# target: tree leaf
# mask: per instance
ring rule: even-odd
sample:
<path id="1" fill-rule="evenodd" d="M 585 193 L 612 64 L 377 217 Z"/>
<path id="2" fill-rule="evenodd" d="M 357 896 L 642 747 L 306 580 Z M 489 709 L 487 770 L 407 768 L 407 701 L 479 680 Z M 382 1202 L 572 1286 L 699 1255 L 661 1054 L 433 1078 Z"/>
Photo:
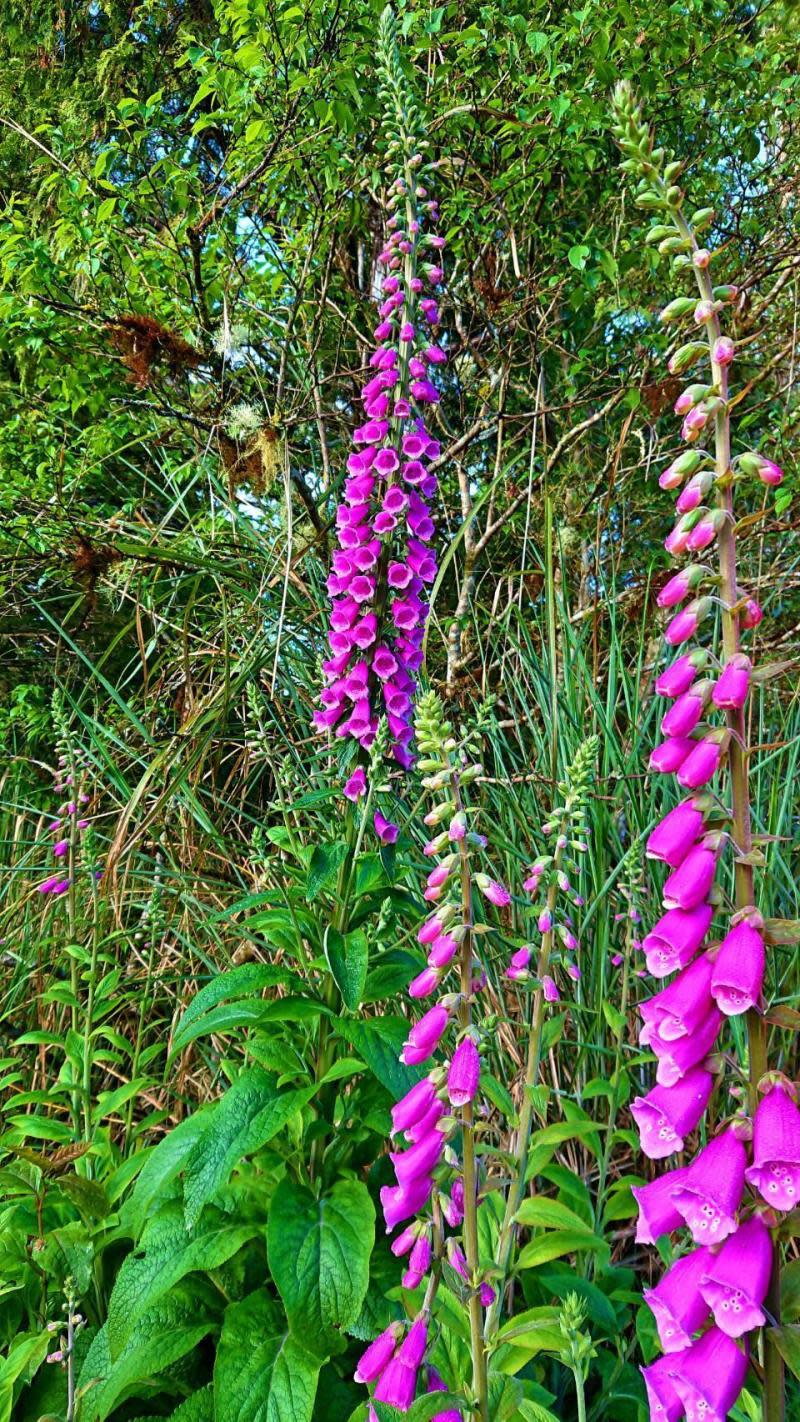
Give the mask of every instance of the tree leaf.
<path id="1" fill-rule="evenodd" d="M 279 1184 L 270 1208 L 268 1231 L 268 1254 L 271 1273 L 284 1303 L 292 1332 L 321 1359 L 342 1348 L 341 1332 L 355 1323 L 368 1288 L 370 1255 L 374 1244 L 375 1210 L 365 1185 L 357 1180 L 339 1180 L 330 1192 L 317 1198 L 305 1187 L 286 1178 Z"/>
<path id="2" fill-rule="evenodd" d="M 349 1019 L 340 1019 L 338 1023 L 339 1030 L 350 1042 L 375 1076 L 398 1101 L 424 1075 L 423 1068 L 406 1067 L 398 1059 L 398 1055 L 409 1029 L 409 1024 L 404 1018 L 385 1016 L 364 1021 Z"/>
<path id="3" fill-rule="evenodd" d="M 279 1309 L 263 1288 L 226 1308 L 214 1369 L 214 1422 L 310 1422 L 315 1400 L 320 1360 L 312 1357 L 288 1331 Z"/>
<path id="4" fill-rule="evenodd" d="M 290 1091 L 279 1091 L 276 1077 L 260 1068 L 252 1068 L 242 1073 L 212 1109 L 210 1123 L 188 1158 L 184 1188 L 186 1223 L 191 1226 L 196 1222 L 204 1205 L 226 1184 L 233 1169 L 242 1158 L 260 1149 L 272 1139 L 296 1111 L 300 1110 L 315 1095 L 316 1085 Z"/>

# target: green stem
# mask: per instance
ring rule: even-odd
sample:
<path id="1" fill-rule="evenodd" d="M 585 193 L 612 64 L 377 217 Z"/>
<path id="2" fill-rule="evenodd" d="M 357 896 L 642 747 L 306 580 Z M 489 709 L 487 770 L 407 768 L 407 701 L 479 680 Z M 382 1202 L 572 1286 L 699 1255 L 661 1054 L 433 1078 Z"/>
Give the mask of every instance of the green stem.
<path id="1" fill-rule="evenodd" d="M 579 1369 L 574 1369 L 573 1374 L 575 1382 L 576 1392 L 577 1414 L 578 1422 L 586 1422 L 587 1415 L 586 1411 L 585 1390 L 583 1377 Z"/>
<path id="2" fill-rule="evenodd" d="M 595 1227 L 599 1227 L 605 1200 L 605 1190 L 609 1166 L 613 1148 L 613 1137 L 619 1106 L 620 1084 L 620 1075 L 622 1064 L 624 1033 L 624 1026 L 617 1036 L 614 1070 L 609 1108 L 606 1138 L 599 1171 L 595 1210 Z M 627 1018 L 627 1011 L 629 994 L 630 962 L 634 934 L 632 921 L 629 915 L 626 922 L 625 945 L 620 1002 L 620 1011 L 623 1018 Z"/>
<path id="3" fill-rule="evenodd" d="M 502 1304 L 515 1232 L 515 1219 L 525 1191 L 527 1168 L 534 1115 L 534 1102 L 533 1091 L 538 1082 L 541 1060 L 541 1046 L 545 1012 L 545 1000 L 541 985 L 536 989 L 533 998 L 522 1106 L 513 1150 L 516 1160 L 514 1176 L 510 1185 L 498 1242 L 496 1264 L 500 1271 L 495 1300 L 488 1309 L 485 1324 L 485 1338 L 490 1341 L 499 1327 Z M 552 928 L 542 936 L 536 971 L 539 984 L 548 971 L 553 942 Z M 547 897 L 547 908 L 553 915 L 558 893 L 557 874 L 562 862 L 563 850 L 558 848 L 554 860 L 554 871 Z M 565 817 L 561 822 L 560 840 L 566 832 L 567 822 Z"/>
<path id="4" fill-rule="evenodd" d="M 727 367 L 713 360 L 713 347 L 721 332 L 717 315 L 707 324 L 713 381 L 718 388 L 723 403 L 715 417 L 715 462 L 718 506 L 727 514 L 718 538 L 721 584 L 723 652 L 726 662 L 740 650 L 739 612 L 735 609 L 739 599 L 731 462 L 731 446 Z M 752 849 L 751 811 L 748 778 L 749 770 L 744 707 L 725 712 L 731 736 L 729 750 L 735 859 L 734 872 L 736 910 L 742 910 L 754 904 L 753 867 L 747 859 Z M 784 1422 L 784 1362 L 765 1329 L 761 1339 L 765 1378 L 762 1399 L 762 1422 Z M 750 1110 L 753 1115 L 758 1101 L 758 1083 L 767 1069 L 767 1024 L 755 1008 L 747 1014 Z M 766 1306 L 777 1323 L 780 1318 L 780 1254 L 777 1240 L 774 1245 L 773 1275 Z M 713 301 L 713 287 L 708 271 L 695 268 L 698 286 L 703 300 Z M 680 211 L 673 216 L 679 231 L 697 249 L 695 237 Z"/>
<path id="5" fill-rule="evenodd" d="M 478 1285 L 479 1268 L 477 1174 L 475 1153 L 473 1105 L 470 1101 L 461 1109 L 464 1203 L 464 1250 L 470 1277 L 469 1310 L 474 1392 L 481 1422 L 488 1422 L 488 1384 L 486 1350 L 484 1342 L 482 1308 Z M 463 838 L 459 843 L 462 910 L 464 929 L 460 958 L 460 1001 L 458 1011 L 459 1023 L 462 1033 L 470 1028 L 472 1016 L 473 932 L 471 872 L 466 842 Z M 458 774 L 454 769 L 451 778 L 454 803 L 459 814 L 463 809 Z"/>

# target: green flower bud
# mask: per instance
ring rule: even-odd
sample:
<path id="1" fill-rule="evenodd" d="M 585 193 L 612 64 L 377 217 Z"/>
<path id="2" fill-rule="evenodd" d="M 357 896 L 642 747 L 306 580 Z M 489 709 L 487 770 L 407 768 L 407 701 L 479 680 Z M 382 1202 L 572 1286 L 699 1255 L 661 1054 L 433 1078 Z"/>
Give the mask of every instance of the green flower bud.
<path id="1" fill-rule="evenodd" d="M 692 365 L 701 357 L 708 354 L 708 348 L 706 342 L 693 341 L 685 344 L 678 349 L 669 360 L 668 367 L 670 374 L 681 374 Z"/>
<path id="2" fill-rule="evenodd" d="M 671 254 L 677 252 L 687 252 L 691 245 L 690 240 L 676 235 L 667 238 L 659 244 L 658 250 L 662 254 Z"/>
<path id="3" fill-rule="evenodd" d="M 693 298 L 680 297 L 673 300 L 661 311 L 659 320 L 665 324 L 689 314 L 693 311 L 696 303 Z"/>
<path id="4" fill-rule="evenodd" d="M 674 235 L 674 227 L 662 224 L 656 224 L 650 230 L 645 238 L 645 244 L 652 245 L 666 238 Z M 622 163 L 621 167 L 626 166 Z"/>
<path id="5" fill-rule="evenodd" d="M 710 225 L 714 221 L 715 212 L 713 208 L 709 207 L 698 210 L 694 213 L 691 219 L 691 225 L 698 231 L 702 230 Z"/>

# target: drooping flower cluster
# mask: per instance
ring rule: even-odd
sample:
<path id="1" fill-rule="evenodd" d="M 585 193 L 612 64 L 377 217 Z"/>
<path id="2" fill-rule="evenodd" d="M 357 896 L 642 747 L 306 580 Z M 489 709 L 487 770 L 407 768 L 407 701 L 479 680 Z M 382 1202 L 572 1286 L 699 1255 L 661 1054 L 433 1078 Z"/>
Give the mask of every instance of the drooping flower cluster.
<path id="1" fill-rule="evenodd" d="M 403 1340 L 396 1324 L 373 1343 L 359 1363 L 357 1380 L 376 1383 L 374 1397 L 406 1412 L 414 1401 L 432 1304 L 447 1262 L 468 1305 L 472 1329 L 473 1387 L 479 1407 L 487 1389 L 481 1311 L 494 1300 L 494 1290 L 478 1257 L 477 1214 L 479 1185 L 474 1140 L 474 1107 L 481 1077 L 480 1032 L 473 1020 L 473 1004 L 486 979 L 476 954 L 473 915 L 477 894 L 499 908 L 510 903 L 509 891 L 493 877 L 474 868 L 475 857 L 485 852 L 486 840 L 474 827 L 474 811 L 463 793 L 481 771 L 469 742 L 459 748 L 436 695 L 425 695 L 418 704 L 415 726 L 425 787 L 436 801 L 424 822 L 438 831 L 425 847 L 425 854 L 436 862 L 428 876 L 425 898 L 436 906 L 418 930 L 418 940 L 426 955 L 426 965 L 408 987 L 412 999 L 430 998 L 442 987 L 445 991 L 410 1028 L 400 1059 L 408 1067 L 424 1066 L 427 1072 L 392 1109 L 392 1136 L 404 1144 L 390 1154 L 396 1183 L 380 1190 L 387 1234 L 399 1229 L 391 1245 L 394 1255 L 407 1259 L 402 1284 L 410 1290 L 425 1284 L 423 1307 Z M 447 1042 L 445 1062 L 433 1065 L 434 1054 Z M 436 1414 L 439 1422 L 448 1422 L 459 1413 L 446 1410 Z M 428 1390 L 441 1390 L 441 1381 L 432 1373 Z M 460 1158 L 455 1147 L 460 1132 Z"/>
<path id="2" fill-rule="evenodd" d="M 588 830 L 585 803 L 589 781 L 597 754 L 598 737 L 591 737 L 580 746 L 564 782 L 558 788 L 563 797 L 563 804 L 554 806 L 550 820 L 542 828 L 543 837 L 550 841 L 550 848 L 533 862 L 523 883 L 524 889 L 534 898 L 537 928 L 540 938 L 537 959 L 537 984 L 548 1002 L 559 1001 L 559 986 L 553 974 L 559 966 L 568 978 L 578 982 L 581 972 L 577 957 L 580 948 L 572 910 L 583 907 L 584 899 L 573 885 L 579 871 L 577 856 L 586 854 Z M 525 945 L 513 954 L 506 975 L 510 980 L 524 982 L 529 979 L 533 945 Z M 558 952 L 553 951 L 558 942 Z"/>
<path id="3" fill-rule="evenodd" d="M 378 57 L 389 142 L 386 155 L 394 171 L 388 201 L 387 240 L 378 260 L 381 301 L 371 364 L 374 373 L 360 391 L 365 420 L 354 432 L 342 501 L 336 513 L 337 544 L 327 585 L 331 600 L 328 659 L 323 663 L 326 681 L 315 717 L 316 728 L 354 739 L 363 750 L 372 746 L 381 716 L 387 717 L 390 756 L 406 770 L 413 764 L 413 703 L 427 613 L 427 589 L 436 576 L 437 564 L 431 544 L 436 529 L 429 505 L 437 490 L 437 478 L 430 466 L 441 450 L 426 425 L 427 413 L 440 398 L 430 375 L 447 359 L 434 337 L 440 314 L 434 292 L 442 278 L 440 256 L 445 240 L 435 232 L 439 207 L 426 188 L 428 142 L 421 135 L 422 122 L 399 63 L 393 15 L 387 9 L 379 24 Z M 355 800 L 365 791 L 365 770 L 361 763 L 346 783 L 345 794 Z M 396 839 L 396 829 L 377 815 L 375 827 L 380 839 Z"/>
<path id="4" fill-rule="evenodd" d="M 759 1019 L 765 964 L 765 924 L 754 902 L 744 714 L 753 674 L 750 658 L 740 650 L 740 633 L 760 622 L 761 609 L 738 589 L 732 491 L 753 475 L 770 484 L 780 483 L 781 471 L 772 461 L 750 451 L 731 459 L 728 375 L 736 350 L 719 321 L 736 288 L 712 285 L 708 269 L 715 254 L 698 244 L 695 233 L 714 220 L 708 208 L 685 220 L 677 164 L 666 166 L 626 85 L 615 96 L 615 134 L 626 157 L 623 167 L 640 178 L 637 204 L 669 219 L 649 234 L 678 269 L 694 273 L 701 298 L 678 297 L 661 312 L 665 322 L 690 318 L 705 331 L 705 341 L 690 340 L 673 355 L 668 368 L 677 374 L 703 356 L 711 361 L 708 380 L 688 386 L 675 403 L 684 439 L 693 447 L 707 429 L 714 432 L 713 450 L 692 447 L 674 459 L 659 478 L 662 489 L 678 489 L 678 520 L 664 545 L 673 557 L 717 548 L 719 571 L 695 561 L 678 571 L 659 592 L 658 604 L 672 613 L 664 635 L 668 646 L 681 651 L 656 681 L 656 692 L 669 703 L 661 723 L 663 739 L 651 754 L 650 770 L 674 777 L 684 796 L 648 836 L 647 856 L 666 865 L 662 916 L 642 940 L 648 969 L 658 979 L 677 974 L 668 985 L 641 1004 L 641 1041 L 656 1055 L 656 1085 L 631 1105 L 645 1155 L 656 1161 L 682 1151 L 706 1110 L 714 1085 L 712 1052 L 726 1018 L 749 1012 L 751 1064 L 763 1029 Z M 643 1370 L 653 1419 L 701 1418 L 722 1422 L 743 1387 L 749 1358 L 736 1341 L 765 1323 L 764 1303 L 773 1271 L 772 1211 L 793 1207 L 800 1174 L 800 1114 L 783 1083 L 769 1077 L 753 1123 L 737 1116 L 691 1162 L 634 1191 L 639 1207 L 638 1241 L 652 1244 L 663 1234 L 685 1227 L 697 1249 L 678 1257 L 657 1286 L 646 1293 L 665 1356 Z M 736 902 L 721 939 L 702 950 L 725 897 L 715 882 L 721 857 L 728 850 L 735 856 Z M 693 640 L 702 626 L 711 627 L 718 607 L 721 611 L 721 660 Z M 761 1067 L 751 1081 L 751 1101 L 755 1100 Z M 754 1129 L 753 1163 L 749 1165 L 747 1143 Z M 745 1182 L 753 1186 L 754 1198 L 745 1199 Z"/>

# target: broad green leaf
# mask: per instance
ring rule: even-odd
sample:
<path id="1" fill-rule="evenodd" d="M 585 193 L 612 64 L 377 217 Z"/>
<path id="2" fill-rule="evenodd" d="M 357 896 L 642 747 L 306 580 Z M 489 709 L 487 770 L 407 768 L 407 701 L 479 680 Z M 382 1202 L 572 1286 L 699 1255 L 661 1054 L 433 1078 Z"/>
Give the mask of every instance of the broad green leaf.
<path id="1" fill-rule="evenodd" d="M 583 1229 L 579 1231 L 561 1230 L 548 1231 L 524 1246 L 520 1253 L 517 1263 L 520 1269 L 532 1268 L 565 1255 L 585 1250 L 598 1251 L 608 1247 L 601 1238 Z"/>
<path id="2" fill-rule="evenodd" d="M 339 1180 L 330 1192 L 317 1198 L 305 1187 L 285 1178 L 279 1185 L 271 1204 L 268 1226 L 268 1254 L 271 1273 L 285 1306 L 292 1332 L 321 1359 L 343 1347 L 342 1333 L 356 1321 L 369 1284 L 369 1262 L 375 1235 L 375 1210 L 364 1183 L 354 1180 Z"/>
<path id="3" fill-rule="evenodd" d="M 113 1361 L 121 1353 L 140 1317 L 180 1280 L 195 1271 L 216 1269 L 233 1256 L 257 1232 L 255 1223 L 238 1224 L 217 1212 L 208 1211 L 199 1229 L 191 1234 L 187 1229 L 179 1202 L 173 1202 L 164 1206 L 145 1227 L 139 1247 L 124 1260 L 118 1274 L 109 1304 L 107 1327 L 110 1354 Z"/>
<path id="4" fill-rule="evenodd" d="M 178 1406 L 170 1417 L 169 1422 L 215 1422 L 213 1390 L 212 1386 L 208 1385 L 194 1393 Z"/>
<path id="5" fill-rule="evenodd" d="M 52 1336 L 46 1332 L 30 1335 L 22 1334 L 13 1339 L 6 1357 L 0 1360 L 0 1422 L 10 1422 L 15 1398 L 15 1387 L 19 1381 L 32 1376 L 43 1361 L 51 1346 Z"/>
<path id="6" fill-rule="evenodd" d="M 592 1232 L 581 1217 L 558 1200 L 543 1196 L 534 1196 L 523 1201 L 516 1215 L 516 1222 L 523 1225 Z"/>
<path id="7" fill-rule="evenodd" d="M 330 884 L 336 877 L 347 854 L 347 844 L 342 841 L 331 844 L 315 846 L 306 878 L 306 896 L 309 902 L 314 901 L 322 889 Z"/>
<path id="8" fill-rule="evenodd" d="M 173 1039 L 172 1048 L 177 1051 L 184 1045 L 184 1034 L 198 1019 L 225 1000 L 250 996 L 254 998 L 266 988 L 296 982 L 295 976 L 286 969 L 270 964 L 251 963 L 241 965 L 218 975 L 197 992 L 185 1009 Z"/>
<path id="9" fill-rule="evenodd" d="M 225 1185 L 238 1162 L 261 1148 L 271 1140 L 293 1115 L 311 1100 L 317 1088 L 313 1085 L 297 1090 L 279 1091 L 275 1075 L 254 1067 L 242 1073 L 212 1109 L 210 1123 L 187 1160 L 184 1193 L 186 1220 L 189 1226 L 196 1222 L 204 1205 Z"/>
<path id="10" fill-rule="evenodd" d="M 791 1324 L 778 1327 L 768 1328 L 767 1335 L 772 1341 L 794 1377 L 800 1379 L 800 1325 Z"/>
<path id="11" fill-rule="evenodd" d="M 238 1028 L 261 1028 L 279 1021 L 303 1021 L 315 1018 L 325 1011 L 323 1004 L 307 997 L 293 996 L 270 1001 L 256 1000 L 245 1000 L 219 1004 L 183 1030 L 183 1024 L 173 1041 L 170 1053 L 171 1057 L 201 1036 L 228 1033 Z"/>
<path id="12" fill-rule="evenodd" d="M 214 1368 L 214 1422 L 310 1422 L 315 1400 L 320 1360 L 311 1356 L 288 1331 L 280 1310 L 265 1290 L 258 1290 L 239 1302 L 230 1304 L 225 1312 Z"/>
<path id="13" fill-rule="evenodd" d="M 132 1194 L 123 1211 L 123 1217 L 137 1236 L 152 1205 L 158 1197 L 163 1198 L 170 1183 L 183 1167 L 196 1144 L 210 1124 L 214 1108 L 207 1107 L 189 1116 L 168 1132 L 166 1136 L 153 1148 L 149 1149 Z"/>
<path id="14" fill-rule="evenodd" d="M 366 934 L 359 928 L 343 935 L 330 925 L 325 936 L 325 955 L 345 1006 L 351 1011 L 356 1011 L 361 1002 L 367 975 L 369 954 Z"/>
<path id="15" fill-rule="evenodd" d="M 196 1291 L 179 1286 L 139 1319 L 119 1356 L 112 1361 L 109 1349 L 107 1331 L 105 1325 L 93 1340 L 79 1377 L 79 1387 L 85 1394 L 81 1410 L 81 1422 L 105 1422 L 124 1397 L 140 1395 L 151 1390 L 160 1373 L 191 1351 L 213 1328 L 214 1322 L 203 1306 Z"/>
<path id="16" fill-rule="evenodd" d="M 349 1040 L 375 1076 L 398 1101 L 423 1076 L 423 1069 L 404 1066 L 397 1058 L 409 1031 L 409 1023 L 403 1018 L 385 1016 L 364 1021 L 349 1019 L 339 1019 L 338 1026 L 343 1036 Z"/>

